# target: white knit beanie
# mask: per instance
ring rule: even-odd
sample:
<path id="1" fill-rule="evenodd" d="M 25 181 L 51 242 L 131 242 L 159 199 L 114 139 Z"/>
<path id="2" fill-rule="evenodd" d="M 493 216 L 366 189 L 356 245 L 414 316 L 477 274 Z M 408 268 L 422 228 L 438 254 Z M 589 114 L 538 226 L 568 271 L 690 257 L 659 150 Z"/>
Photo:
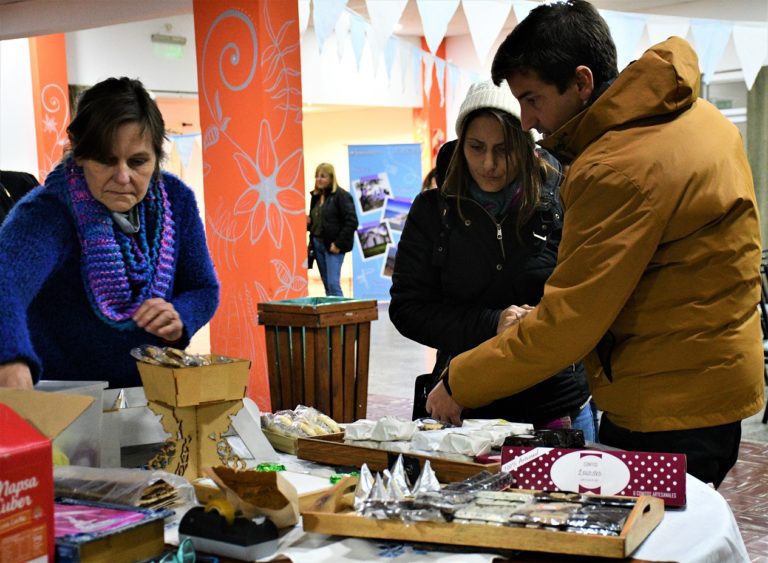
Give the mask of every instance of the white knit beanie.
<path id="1" fill-rule="evenodd" d="M 471 85 L 466 97 L 462 103 L 460 108 L 455 127 L 457 135 L 460 135 L 461 128 L 466 117 L 473 111 L 482 108 L 494 108 L 507 112 L 520 119 L 520 106 L 517 100 L 512 94 L 505 80 L 499 86 L 494 85 L 491 79 L 486 81 L 478 82 Z"/>

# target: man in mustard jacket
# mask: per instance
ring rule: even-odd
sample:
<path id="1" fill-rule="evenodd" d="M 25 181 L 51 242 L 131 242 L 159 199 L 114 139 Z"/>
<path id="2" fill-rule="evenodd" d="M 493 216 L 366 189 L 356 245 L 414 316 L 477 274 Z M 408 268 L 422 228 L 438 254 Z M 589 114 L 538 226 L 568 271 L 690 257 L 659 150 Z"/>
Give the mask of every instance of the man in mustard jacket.
<path id="1" fill-rule="evenodd" d="M 686 453 L 689 473 L 717 487 L 738 458 L 742 419 L 756 413 L 763 404 L 763 354 L 759 316 L 761 239 L 752 178 L 739 132 L 713 105 L 698 97 L 701 81 L 697 57 L 688 42 L 674 37 L 654 46 L 618 75 L 615 48 L 606 23 L 588 1 L 574 0 L 539 6 L 502 42 L 491 69 L 496 83 L 505 78 L 521 105 L 523 127 L 544 134 L 542 145 L 571 166 L 561 189 L 565 217 L 557 266 L 548 281 L 540 304 L 506 332 L 453 359 L 441 384 L 429 395 L 427 407 L 436 418 L 458 421 L 463 407 L 477 407 L 527 388 L 583 357 L 595 401 L 603 414 L 599 434 L 601 442 L 624 449 Z"/>

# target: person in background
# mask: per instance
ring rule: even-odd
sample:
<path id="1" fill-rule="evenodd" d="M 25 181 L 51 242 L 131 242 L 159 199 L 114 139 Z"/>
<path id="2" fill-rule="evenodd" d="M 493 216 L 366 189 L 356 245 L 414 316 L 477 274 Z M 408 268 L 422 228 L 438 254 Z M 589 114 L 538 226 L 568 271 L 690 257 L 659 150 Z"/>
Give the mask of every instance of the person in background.
<path id="1" fill-rule="evenodd" d="M 160 111 L 140 81 L 123 77 L 104 80 L 83 93 L 68 131 L 69 147 L 59 165 L 48 175 L 44 185 L 33 190 L 14 206 L 0 230 L 0 361 L 0 386 L 30 387 L 41 378 L 60 380 L 107 380 L 111 388 L 142 385 L 131 349 L 144 343 L 185 348 L 193 334 L 213 316 L 218 303 L 219 286 L 207 248 L 203 227 L 192 190 L 176 177 L 162 171 L 164 124 Z"/>
<path id="2" fill-rule="evenodd" d="M 557 189 L 561 179 L 559 163 L 544 150 L 536 151 L 532 136 L 521 129 L 519 105 L 506 86 L 501 88 L 488 81 L 472 85 L 460 109 L 456 124 L 458 143 L 442 147 L 438 162 L 450 162 L 440 189 L 423 191 L 413 202 L 399 243 L 392 280 L 389 315 L 396 328 L 408 338 L 438 350 L 437 361 L 426 390 L 435 385 L 451 358 L 516 325 L 541 298 L 544 284 L 556 263 L 562 216 Z M 502 418 L 512 421 L 533 423 L 536 428 L 581 428 L 587 440 L 595 441 L 595 428 L 583 366 L 575 362 L 540 384 L 461 414 L 463 418 Z M 426 416 L 422 405 L 414 404 L 414 417 Z M 484 373 L 476 371 L 475 380 L 482 380 Z"/>
<path id="3" fill-rule="evenodd" d="M 701 75 L 694 50 L 683 39 L 674 37 L 654 46 L 618 75 L 615 48 L 607 24 L 592 5 L 580 0 L 537 6 L 500 45 L 491 70 L 496 83 L 505 79 L 522 106 L 522 126 L 544 134 L 543 144 L 571 165 L 561 190 L 566 215 L 557 266 L 547 282 L 541 302 L 522 321 L 496 337 L 452 359 L 442 383 L 434 389 L 427 403 L 437 418 L 455 419 L 464 407 L 478 407 L 546 380 L 551 372 L 584 357 L 593 394 L 602 415 L 599 433 L 601 443 L 628 450 L 685 453 L 689 474 L 718 486 L 738 458 L 742 419 L 761 410 L 764 400 L 764 357 L 759 319 L 761 239 L 753 182 L 739 130 L 711 104 L 699 97 Z"/>
<path id="4" fill-rule="evenodd" d="M 344 255 L 353 248 L 353 236 L 358 224 L 353 201 L 349 193 L 338 186 L 333 165 L 321 162 L 316 168 L 314 188 L 311 193 L 310 209 L 308 220 L 310 255 L 316 260 L 327 296 L 343 296 L 340 280 Z"/>

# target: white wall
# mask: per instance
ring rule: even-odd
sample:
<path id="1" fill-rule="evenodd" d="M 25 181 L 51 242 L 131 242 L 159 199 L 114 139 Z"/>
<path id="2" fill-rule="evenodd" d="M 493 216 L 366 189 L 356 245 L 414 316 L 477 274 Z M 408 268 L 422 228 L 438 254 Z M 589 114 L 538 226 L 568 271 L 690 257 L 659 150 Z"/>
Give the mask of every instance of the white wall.
<path id="1" fill-rule="evenodd" d="M 115 25 L 65 34 L 69 84 L 92 85 L 111 76 L 122 75 L 140 79 L 147 88 L 159 92 L 197 93 L 197 75 L 193 16 L 189 14 L 126 24 Z M 186 37 L 187 42 L 183 47 L 151 42 L 151 35 L 156 33 Z"/>
<path id="2" fill-rule="evenodd" d="M 25 39 L 0 41 L 0 169 L 22 171 L 38 176 L 38 161 L 37 156 L 29 49 L 29 41 Z"/>

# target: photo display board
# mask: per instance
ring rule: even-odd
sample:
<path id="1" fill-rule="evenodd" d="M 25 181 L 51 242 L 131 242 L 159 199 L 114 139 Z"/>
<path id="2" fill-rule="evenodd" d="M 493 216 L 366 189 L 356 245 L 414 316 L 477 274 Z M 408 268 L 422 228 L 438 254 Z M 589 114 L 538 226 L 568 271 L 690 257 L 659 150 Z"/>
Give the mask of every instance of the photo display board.
<path id="1" fill-rule="evenodd" d="M 349 161 L 350 193 L 354 199 L 359 225 L 354 238 L 353 259 L 353 293 L 355 298 L 389 301 L 389 291 L 397 246 L 412 201 L 420 191 L 422 181 L 421 144 L 396 144 L 392 145 L 349 145 Z"/>

